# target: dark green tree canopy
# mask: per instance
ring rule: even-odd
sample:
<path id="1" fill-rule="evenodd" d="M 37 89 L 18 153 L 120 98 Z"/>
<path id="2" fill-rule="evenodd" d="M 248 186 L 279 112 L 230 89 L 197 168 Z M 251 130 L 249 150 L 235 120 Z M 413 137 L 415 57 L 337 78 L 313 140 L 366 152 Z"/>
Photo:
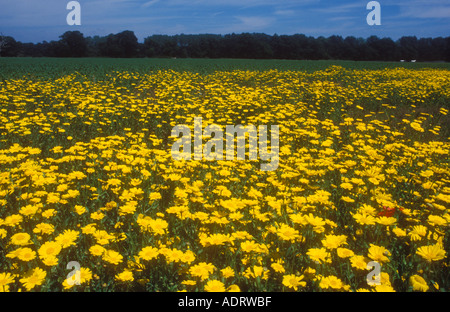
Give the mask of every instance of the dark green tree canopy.
<path id="1" fill-rule="evenodd" d="M 139 43 L 133 31 L 127 30 L 122 32 L 105 36 L 84 37 L 80 31 L 68 31 L 61 35 L 59 41 L 44 42 L 35 44 L 18 42 L 11 37 L 5 36 L 0 36 L 1 49 L 0 56 L 27 56 L 68 57 L 114 57 L 118 58 L 149 57 L 206 58 L 300 59 L 318 60 L 319 59 L 383 61 L 415 60 L 420 61 L 450 61 L 450 37 L 424 38 L 418 38 L 414 36 L 405 36 L 395 41 L 390 38 L 381 38 L 374 36 L 365 39 L 351 36 L 345 37 L 334 35 L 327 38 L 321 36 L 316 38 L 302 34 L 288 35 L 269 35 L 261 33 L 248 33 L 219 35 L 213 34 L 181 35 L 152 35 L 145 38 L 143 43 Z"/>

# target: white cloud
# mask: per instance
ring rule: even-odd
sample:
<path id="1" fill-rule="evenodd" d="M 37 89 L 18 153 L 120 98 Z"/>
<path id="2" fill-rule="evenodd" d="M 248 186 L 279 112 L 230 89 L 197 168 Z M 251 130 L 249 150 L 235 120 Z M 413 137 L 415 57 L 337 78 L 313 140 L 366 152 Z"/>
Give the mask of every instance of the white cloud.
<path id="1" fill-rule="evenodd" d="M 334 13 L 332 14 L 339 13 L 346 13 L 357 9 L 366 10 L 366 8 L 368 1 L 357 1 L 355 2 L 338 5 L 329 5 L 323 8 L 319 8 L 313 10 L 321 13 Z"/>
<path id="2" fill-rule="evenodd" d="M 159 2 L 159 0 L 152 0 L 147 2 L 143 4 L 142 3 L 142 7 L 148 7 L 153 5 Z"/>
<path id="3" fill-rule="evenodd" d="M 276 19 L 268 17 L 252 16 L 238 16 L 234 17 L 237 19 L 241 22 L 239 26 L 243 29 L 248 29 L 245 31 L 256 31 L 266 27 L 272 24 L 275 20 Z"/>
<path id="4" fill-rule="evenodd" d="M 297 13 L 293 10 L 277 10 L 273 13 L 276 15 L 281 16 L 293 16 Z"/>
<path id="5" fill-rule="evenodd" d="M 403 12 L 402 16 L 406 17 L 419 18 L 450 18 L 450 6 L 444 6 L 434 7 L 425 6 L 421 7 L 406 7 Z"/>

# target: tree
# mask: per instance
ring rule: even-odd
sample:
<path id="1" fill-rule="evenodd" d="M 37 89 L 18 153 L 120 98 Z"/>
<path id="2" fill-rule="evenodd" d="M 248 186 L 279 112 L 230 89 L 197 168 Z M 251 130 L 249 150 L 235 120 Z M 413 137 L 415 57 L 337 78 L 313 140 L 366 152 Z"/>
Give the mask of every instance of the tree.
<path id="1" fill-rule="evenodd" d="M 0 56 L 2 56 L 2 52 L 4 48 L 5 44 L 6 46 L 5 36 L 4 38 L 3 33 L 0 33 Z"/>
<path id="2" fill-rule="evenodd" d="M 66 50 L 65 55 L 72 57 L 86 57 L 88 49 L 87 46 L 87 41 L 84 37 L 82 33 L 78 31 L 68 31 L 60 36 L 61 40 L 61 44 L 63 45 L 62 49 Z"/>
<path id="3" fill-rule="evenodd" d="M 137 38 L 133 31 L 124 31 L 117 34 L 109 34 L 106 39 L 99 42 L 99 47 L 100 55 L 103 56 L 122 58 L 126 58 L 137 57 L 139 52 L 139 46 Z"/>
<path id="4" fill-rule="evenodd" d="M 11 57 L 18 56 L 20 52 L 21 48 L 21 43 L 16 41 L 13 37 L 9 36 L 4 36 L 0 33 L 0 56 L 5 57 Z"/>
<path id="5" fill-rule="evenodd" d="M 418 41 L 416 37 L 417 36 L 408 36 L 404 37 L 401 37 L 398 42 L 400 50 L 400 57 L 405 60 L 416 60 L 418 57 L 418 51 L 417 49 L 418 45 Z"/>
<path id="6" fill-rule="evenodd" d="M 115 40 L 116 38 L 120 51 L 120 56 L 118 57 L 123 57 L 128 58 L 135 57 L 138 55 L 139 49 L 138 40 L 133 31 L 129 31 L 127 30 L 122 32 L 115 35 Z"/>
<path id="7" fill-rule="evenodd" d="M 336 59 L 362 61 L 368 60 L 375 61 L 397 61 L 401 59 L 409 60 L 416 59 L 420 61 L 450 61 L 450 37 L 427 38 L 403 37 L 394 42 L 391 38 L 380 38 L 373 36 L 366 39 L 362 38 L 348 37 L 344 38 L 336 35 L 326 38 L 322 36 L 316 38 L 302 34 L 286 35 L 276 35 L 271 36 L 263 33 L 248 33 L 220 35 L 210 34 L 186 35 L 153 35 L 146 38 L 143 43 L 139 43 L 133 31 L 125 31 L 105 36 L 84 37 L 79 31 L 69 31 L 61 35 L 59 41 L 43 42 L 35 44 L 18 42 L 11 37 L 0 35 L 0 56 L 67 57 L 81 57 L 85 56 L 98 57 L 115 57 L 119 58 L 140 57 L 220 58 L 287 59 L 308 59 L 312 60 L 327 59 Z"/>
<path id="8" fill-rule="evenodd" d="M 365 41 L 371 54 L 370 59 L 371 60 L 390 61 L 394 61 L 398 60 L 399 56 L 397 46 L 393 40 L 389 38 L 383 38 L 381 39 L 376 36 L 371 36 Z"/>

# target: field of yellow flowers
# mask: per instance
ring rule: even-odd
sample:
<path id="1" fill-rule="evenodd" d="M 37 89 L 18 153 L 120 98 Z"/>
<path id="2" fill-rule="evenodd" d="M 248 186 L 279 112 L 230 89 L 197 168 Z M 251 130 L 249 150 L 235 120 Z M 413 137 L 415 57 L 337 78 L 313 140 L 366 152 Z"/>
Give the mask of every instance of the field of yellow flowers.
<path id="1" fill-rule="evenodd" d="M 222 70 L 205 73 L 165 69 L 146 72 L 115 71 L 96 77 L 77 72 L 62 74 L 54 79 L 32 75 L 3 79 L 0 88 L 0 291 L 284 291 L 449 291 L 450 213 L 450 150 L 449 137 L 450 71 L 442 69 L 413 69 L 397 68 L 372 70 L 332 67 L 311 72 L 288 70 Z M 279 168 L 274 171 L 260 171 L 260 160 L 221 161 L 173 160 L 171 129 L 178 124 L 193 126 L 194 117 L 202 117 L 204 125 L 280 125 Z M 380 264 L 381 280 L 368 283 L 367 277 L 373 269 L 368 262 Z M 79 264 L 78 275 L 70 275 L 73 261 Z"/>

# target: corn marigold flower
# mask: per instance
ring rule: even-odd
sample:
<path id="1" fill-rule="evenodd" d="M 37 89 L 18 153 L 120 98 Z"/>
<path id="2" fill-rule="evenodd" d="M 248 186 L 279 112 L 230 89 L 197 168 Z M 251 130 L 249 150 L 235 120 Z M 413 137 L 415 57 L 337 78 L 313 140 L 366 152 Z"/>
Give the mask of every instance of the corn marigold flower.
<path id="1" fill-rule="evenodd" d="M 261 279 L 266 280 L 269 278 L 269 270 L 261 266 L 255 265 L 252 267 L 248 267 L 243 274 L 247 279 L 260 277 Z"/>
<path id="2" fill-rule="evenodd" d="M 23 248 L 19 248 L 14 251 L 7 254 L 6 257 L 11 258 L 17 258 L 25 262 L 31 261 L 32 260 L 36 258 L 36 252 L 31 249 L 32 248 L 25 247 Z"/>
<path id="3" fill-rule="evenodd" d="M 205 291 L 210 292 L 225 292 L 226 290 L 224 285 L 221 281 L 217 280 L 212 280 L 208 281 L 204 288 Z"/>
<path id="4" fill-rule="evenodd" d="M 197 284 L 197 282 L 193 280 L 185 280 L 181 282 L 182 285 L 193 286 Z"/>
<path id="5" fill-rule="evenodd" d="M 11 244 L 18 246 L 23 246 L 31 244 L 30 238 L 31 238 L 29 234 L 24 232 L 22 233 L 17 233 L 12 236 L 10 240 L 11 240 Z"/>
<path id="6" fill-rule="evenodd" d="M 0 239 L 3 238 L 5 238 L 7 236 L 7 232 L 6 229 L 0 229 Z"/>
<path id="7" fill-rule="evenodd" d="M 375 223 L 375 219 L 373 216 L 363 213 L 357 213 L 353 214 L 353 217 L 358 224 L 365 225 L 374 225 Z"/>
<path id="8" fill-rule="evenodd" d="M 376 285 L 375 288 L 376 292 L 395 292 L 395 289 L 390 285 L 382 284 L 380 285 Z"/>
<path id="9" fill-rule="evenodd" d="M 234 285 L 230 285 L 227 289 L 226 291 L 229 292 L 239 292 L 241 291 L 238 285 L 232 284 Z"/>
<path id="10" fill-rule="evenodd" d="M 133 273 L 132 271 L 125 269 L 124 271 L 114 276 L 117 281 L 124 282 L 129 282 L 134 280 Z"/>
<path id="11" fill-rule="evenodd" d="M 425 237 L 427 232 L 427 228 L 425 226 L 421 225 L 417 225 L 413 227 L 413 228 L 408 234 L 410 237 L 412 241 L 418 241 Z"/>
<path id="12" fill-rule="evenodd" d="M 14 283 L 14 278 L 12 274 L 10 273 L 0 273 L 0 292 L 5 292 L 9 291 L 9 286 L 7 285 Z"/>
<path id="13" fill-rule="evenodd" d="M 310 259 L 316 262 L 321 263 L 329 262 L 331 261 L 330 257 L 330 253 L 324 248 L 310 248 L 307 252 L 306 254 L 308 255 Z"/>
<path id="14" fill-rule="evenodd" d="M 189 272 L 192 276 L 201 278 L 201 280 L 205 280 L 214 272 L 215 268 L 215 266 L 210 263 L 202 262 L 198 264 L 193 266 L 189 269 Z"/>
<path id="15" fill-rule="evenodd" d="M 392 232 L 398 237 L 405 237 L 407 235 L 405 230 L 395 227 L 397 228 L 392 229 Z"/>
<path id="16" fill-rule="evenodd" d="M 106 250 L 102 255 L 102 259 L 107 262 L 112 264 L 117 265 L 122 262 L 123 258 L 123 256 L 119 253 L 117 251 L 111 250 Z"/>
<path id="17" fill-rule="evenodd" d="M 345 248 L 340 247 L 336 249 L 337 253 L 337 255 L 341 258 L 348 258 L 354 256 L 354 252 L 352 250 Z"/>
<path id="18" fill-rule="evenodd" d="M 413 288 L 413 291 L 419 291 L 424 292 L 428 291 L 429 287 L 427 284 L 427 283 L 424 278 L 418 275 L 412 275 L 409 280 L 410 283 Z"/>
<path id="19" fill-rule="evenodd" d="M 19 214 L 12 214 L 14 215 L 7 216 L 4 220 L 3 224 L 10 227 L 14 227 L 19 224 L 23 221 L 23 216 Z"/>
<path id="20" fill-rule="evenodd" d="M 322 240 L 322 244 L 325 248 L 330 249 L 335 249 L 343 245 L 347 244 L 346 242 L 347 236 L 343 235 L 336 235 L 330 234 L 325 236 L 325 239 Z"/>
<path id="21" fill-rule="evenodd" d="M 283 266 L 284 261 L 282 259 L 278 259 L 277 261 L 272 263 L 271 266 L 274 271 L 278 273 L 285 273 L 285 268 Z"/>
<path id="22" fill-rule="evenodd" d="M 384 247 L 383 246 L 379 246 L 372 244 L 370 244 L 370 247 L 368 251 L 368 257 L 373 260 L 381 263 L 385 262 L 389 262 L 389 258 L 386 256 L 390 256 L 391 255 L 389 251 Z"/>
<path id="23" fill-rule="evenodd" d="M 366 270 L 367 264 L 368 262 L 364 256 L 359 255 L 355 255 L 350 258 L 351 266 L 357 269 L 362 270 Z"/>
<path id="24" fill-rule="evenodd" d="M 436 245 L 432 245 L 419 247 L 416 253 L 424 259 L 428 261 L 429 262 L 442 260 L 446 256 L 446 252 L 440 244 L 434 244 Z"/>
<path id="25" fill-rule="evenodd" d="M 64 232 L 58 235 L 55 239 L 56 242 L 60 244 L 62 248 L 66 248 L 70 246 L 74 246 L 76 245 L 75 241 L 77 240 L 79 236 L 79 232 L 74 230 L 65 230 Z"/>
<path id="26" fill-rule="evenodd" d="M 282 224 L 277 230 L 277 235 L 283 240 L 290 241 L 294 241 L 302 236 L 299 235 L 299 234 L 298 230 L 296 230 L 293 228 L 285 224 Z"/>
<path id="27" fill-rule="evenodd" d="M 44 223 L 38 223 L 34 229 L 33 228 L 33 233 L 38 234 L 52 234 L 54 231 L 54 227 L 52 224 Z"/>
<path id="28" fill-rule="evenodd" d="M 220 270 L 222 274 L 223 277 L 226 278 L 234 277 L 235 275 L 235 273 L 233 269 L 229 266 L 225 268 L 221 270 Z"/>
<path id="29" fill-rule="evenodd" d="M 89 248 L 90 253 L 95 256 L 99 256 L 103 255 L 103 254 L 106 250 L 103 246 L 99 245 L 94 245 Z"/>
<path id="30" fill-rule="evenodd" d="M 28 274 L 24 277 L 19 280 L 23 284 L 27 291 L 29 291 L 37 286 L 41 286 L 44 281 L 47 274 L 45 271 L 40 268 L 35 268 Z"/>
<path id="31" fill-rule="evenodd" d="M 302 287 L 306 286 L 306 282 L 304 281 L 302 281 L 304 277 L 303 275 L 299 276 L 297 276 L 293 274 L 288 274 L 290 275 L 284 275 L 283 277 L 282 284 L 286 287 L 294 289 L 296 292 L 298 289 L 298 287 Z"/>
<path id="32" fill-rule="evenodd" d="M 61 244 L 58 242 L 45 242 L 45 243 L 41 245 L 41 246 L 38 250 L 39 257 L 42 259 L 49 258 L 57 256 L 60 252 L 62 248 Z"/>
<path id="33" fill-rule="evenodd" d="M 89 268 L 81 267 L 79 272 L 79 276 L 76 275 L 78 274 L 73 274 L 70 278 L 66 278 L 63 282 L 62 284 L 64 288 L 65 289 L 69 289 L 77 285 L 76 284 L 75 282 L 77 277 L 79 277 L 79 281 L 80 285 L 85 284 L 92 280 L 93 276 L 92 272 Z M 68 280 L 72 279 L 70 280 L 72 281 L 69 285 Z"/>
<path id="34" fill-rule="evenodd" d="M 143 260 L 147 260 L 148 261 L 158 257 L 159 253 L 159 249 L 154 247 L 148 246 L 149 247 L 144 247 L 139 253 L 139 258 Z"/>
<path id="35" fill-rule="evenodd" d="M 334 276 L 330 275 L 332 276 L 324 277 L 320 280 L 319 287 L 323 288 L 321 289 L 326 289 L 330 288 L 338 290 L 343 288 L 344 287 L 344 283 L 338 278 L 335 276 Z"/>

